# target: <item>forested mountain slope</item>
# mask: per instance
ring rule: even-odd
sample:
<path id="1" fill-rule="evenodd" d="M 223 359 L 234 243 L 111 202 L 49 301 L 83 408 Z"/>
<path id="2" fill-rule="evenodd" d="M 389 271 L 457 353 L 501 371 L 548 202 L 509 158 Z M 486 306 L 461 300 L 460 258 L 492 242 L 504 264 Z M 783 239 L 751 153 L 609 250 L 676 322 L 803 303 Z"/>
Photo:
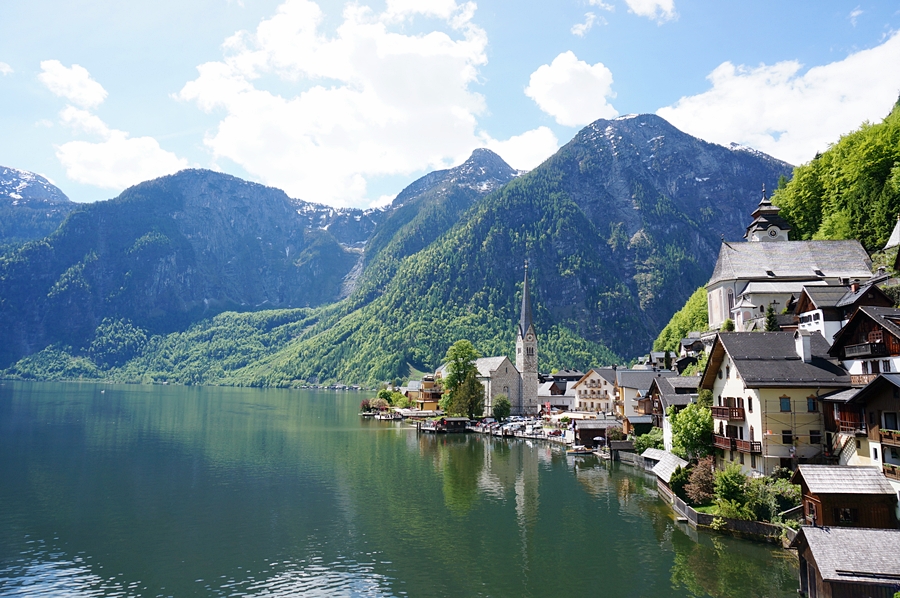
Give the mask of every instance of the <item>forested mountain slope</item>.
<path id="1" fill-rule="evenodd" d="M 21 244 L 27 241 L 41 238 L 53 232 L 71 211 L 77 209 L 77 204 L 71 202 L 63 192 L 43 177 L 31 172 L 0 166 L 0 248 Z"/>

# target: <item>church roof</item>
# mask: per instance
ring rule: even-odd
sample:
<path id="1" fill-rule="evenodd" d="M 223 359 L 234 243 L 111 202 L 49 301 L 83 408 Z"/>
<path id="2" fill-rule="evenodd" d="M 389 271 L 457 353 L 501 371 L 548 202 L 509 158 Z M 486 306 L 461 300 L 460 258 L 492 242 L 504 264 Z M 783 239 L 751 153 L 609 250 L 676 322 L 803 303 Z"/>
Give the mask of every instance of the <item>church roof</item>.
<path id="1" fill-rule="evenodd" d="M 528 277 L 528 267 L 526 262 L 525 268 L 525 272 L 520 320 L 519 329 L 519 336 L 523 338 L 529 327 L 533 327 L 533 318 Z"/>
<path id="2" fill-rule="evenodd" d="M 487 378 L 503 364 L 504 360 L 508 360 L 507 356 L 501 356 L 497 357 L 489 357 L 479 358 L 475 360 L 475 365 L 478 372 L 478 376 Z"/>
<path id="3" fill-rule="evenodd" d="M 896 246 L 900 245 L 900 217 L 898 217 L 898 220 L 884 248 L 885 250 Z"/>
<path id="4" fill-rule="evenodd" d="M 708 287 L 721 281 L 736 280 L 749 280 L 768 281 L 789 279 L 800 280 L 819 280 L 823 278 L 851 278 L 867 279 L 871 277 L 870 264 L 867 254 L 858 241 L 853 240 L 835 241 L 795 241 L 773 242 L 723 242 L 712 276 L 707 284 Z"/>

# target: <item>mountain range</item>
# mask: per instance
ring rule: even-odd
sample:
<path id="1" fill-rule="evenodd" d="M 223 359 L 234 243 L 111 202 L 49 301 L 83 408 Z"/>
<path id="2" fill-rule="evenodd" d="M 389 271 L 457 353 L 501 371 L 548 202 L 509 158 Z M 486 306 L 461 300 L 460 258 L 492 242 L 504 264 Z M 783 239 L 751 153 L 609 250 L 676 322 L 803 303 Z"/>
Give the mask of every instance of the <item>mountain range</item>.
<path id="1" fill-rule="evenodd" d="M 53 232 L 71 211 L 78 207 L 64 193 L 43 176 L 22 170 L 0 166 L 0 248 L 18 245 L 29 240 L 41 238 Z"/>
<path id="2" fill-rule="evenodd" d="M 369 383 L 435 367 L 452 341 L 469 337 L 484 354 L 512 354 L 515 315 L 527 258 L 541 346 L 541 367 L 582 367 L 629 359 L 644 351 L 671 316 L 710 274 L 721 238 L 739 239 L 764 185 L 772 187 L 792 166 L 750 149 L 710 144 L 679 131 L 655 115 L 641 115 L 593 122 L 537 169 L 521 174 L 489 150 L 477 150 L 463 165 L 424 176 L 404 189 L 384 210 L 338 210 L 292 199 L 280 191 L 211 171 L 191 170 L 136 185 L 113 200 L 78 207 L 53 234 L 6 253 L 0 261 L 0 368 L 51 346 L 84 356 L 103 321 L 122 320 L 158 339 L 118 373 L 153 367 L 165 379 L 168 360 L 157 359 L 168 335 L 199 334 L 221 312 L 307 307 L 312 309 L 254 317 L 261 339 L 280 326 L 291 326 L 290 333 L 236 364 L 230 372 L 201 380 L 208 383 L 243 383 L 240 371 L 252 372 L 253 383 L 280 385 L 309 380 Z M 192 354 L 202 360 L 202 347 Z"/>

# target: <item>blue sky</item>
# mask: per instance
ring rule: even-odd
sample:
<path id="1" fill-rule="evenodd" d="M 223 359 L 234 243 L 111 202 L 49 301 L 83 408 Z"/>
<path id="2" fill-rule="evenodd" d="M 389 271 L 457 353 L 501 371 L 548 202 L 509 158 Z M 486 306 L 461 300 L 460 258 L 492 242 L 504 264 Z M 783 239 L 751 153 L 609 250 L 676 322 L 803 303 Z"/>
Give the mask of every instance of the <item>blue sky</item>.
<path id="1" fill-rule="evenodd" d="M 188 167 L 211 168 L 284 189 L 293 197 L 334 205 L 362 207 L 384 203 L 414 179 L 431 170 L 460 163 L 475 147 L 491 147 L 515 168 L 532 169 L 593 119 L 656 112 L 684 131 L 714 142 L 744 144 L 799 165 L 863 122 L 883 119 L 900 93 L 900 7 L 894 2 L 723 2 L 671 0 L 561 0 L 547 1 L 361 0 L 351 3 L 328 0 L 164 0 L 117 2 L 102 0 L 4 2 L 0 22 L 0 164 L 45 174 L 76 202 L 112 198 L 127 186 Z"/>

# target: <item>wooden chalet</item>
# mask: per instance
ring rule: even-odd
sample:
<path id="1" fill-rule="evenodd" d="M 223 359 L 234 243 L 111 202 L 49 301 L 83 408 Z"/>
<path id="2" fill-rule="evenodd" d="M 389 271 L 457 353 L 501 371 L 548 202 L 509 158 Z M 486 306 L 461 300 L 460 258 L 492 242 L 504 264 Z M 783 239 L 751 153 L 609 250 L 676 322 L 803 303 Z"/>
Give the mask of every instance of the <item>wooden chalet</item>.
<path id="1" fill-rule="evenodd" d="M 900 589 L 900 532 L 896 530 L 824 527 L 803 527 L 791 545 L 798 549 L 799 563 L 799 595 L 808 598 L 892 598 Z"/>
<path id="2" fill-rule="evenodd" d="M 870 467 L 800 464 L 790 482 L 801 485 L 803 514 L 807 524 L 812 525 L 891 529 L 898 528 L 895 512 L 897 501 L 896 493 L 879 468 Z"/>
<path id="3" fill-rule="evenodd" d="M 900 372 L 900 309 L 870 306 L 862 306 L 856 310 L 847 323 L 835 336 L 828 354 L 841 360 L 844 366 L 850 373 L 852 385 L 862 387 L 873 381 L 881 373 Z"/>
<path id="4" fill-rule="evenodd" d="M 896 490 L 900 491 L 900 373 L 880 375 L 864 388 L 858 390 L 847 402 L 837 416 L 837 422 L 843 430 L 857 425 L 856 434 L 859 441 L 856 458 L 860 463 L 869 464 L 880 468 Z"/>

